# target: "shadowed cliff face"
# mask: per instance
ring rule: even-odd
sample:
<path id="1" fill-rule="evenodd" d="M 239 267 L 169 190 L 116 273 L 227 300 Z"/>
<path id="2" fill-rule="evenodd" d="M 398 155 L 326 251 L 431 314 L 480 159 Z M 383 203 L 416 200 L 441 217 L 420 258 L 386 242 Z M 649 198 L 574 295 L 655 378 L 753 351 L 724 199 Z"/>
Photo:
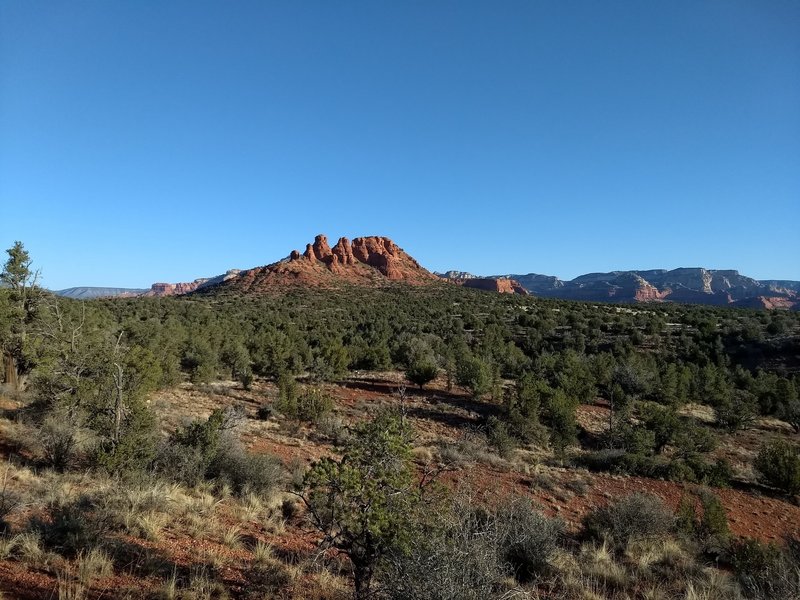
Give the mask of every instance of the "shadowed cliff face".
<path id="1" fill-rule="evenodd" d="M 512 279 L 504 278 L 479 278 L 473 277 L 471 278 L 455 278 L 452 281 L 465 287 L 502 293 L 528 295 L 527 290 L 516 281 Z"/>

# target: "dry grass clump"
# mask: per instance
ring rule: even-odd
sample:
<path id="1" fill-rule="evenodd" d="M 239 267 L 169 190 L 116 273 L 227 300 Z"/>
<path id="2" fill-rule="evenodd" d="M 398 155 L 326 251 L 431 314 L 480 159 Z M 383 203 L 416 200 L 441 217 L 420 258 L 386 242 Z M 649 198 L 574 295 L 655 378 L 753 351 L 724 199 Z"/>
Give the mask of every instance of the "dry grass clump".
<path id="1" fill-rule="evenodd" d="M 110 557 L 102 550 L 97 547 L 89 551 L 80 553 L 77 560 L 77 577 L 81 584 L 88 586 L 96 579 L 106 577 L 113 573 L 113 563 Z"/>
<path id="2" fill-rule="evenodd" d="M 237 505 L 237 515 L 241 522 L 246 522 L 259 521 L 266 509 L 261 497 L 257 493 L 249 492 L 242 496 L 241 500 Z"/>
<path id="3" fill-rule="evenodd" d="M 438 455 L 438 462 L 453 467 L 463 467 L 477 463 L 500 469 L 507 469 L 509 462 L 491 451 L 484 437 L 474 434 L 457 441 L 443 439 L 437 440 L 435 449 Z"/>
<path id="4" fill-rule="evenodd" d="M 340 575 L 333 574 L 328 569 L 317 569 L 308 575 L 303 590 L 303 598 L 310 600 L 345 600 L 352 597 L 352 593 L 348 579 Z"/>
<path id="5" fill-rule="evenodd" d="M 17 546 L 19 542 L 19 535 L 8 535 L 0 537 L 0 560 L 6 560 L 13 553 Z"/>
<path id="6" fill-rule="evenodd" d="M 738 587 L 731 576 L 715 569 L 704 568 L 696 560 L 677 540 L 669 537 L 661 540 L 631 542 L 623 551 L 617 551 L 608 541 L 584 543 L 575 555 L 563 551 L 552 562 L 556 572 L 551 582 L 560 597 L 570 600 L 628 600 L 632 598 L 640 598 L 650 600 L 670 600 L 679 598 L 687 600 L 733 600 L 740 597 Z"/>
<path id="7" fill-rule="evenodd" d="M 189 578 L 188 585 L 182 589 L 178 589 L 175 598 L 178 600 L 227 600 L 229 597 L 228 591 L 223 583 L 217 580 L 211 575 L 206 567 L 201 567 L 194 570 Z"/>
<path id="8" fill-rule="evenodd" d="M 126 522 L 126 528 L 128 532 L 137 537 L 150 541 L 157 542 L 162 538 L 162 531 L 167 522 L 169 517 L 167 514 L 152 511 L 141 514 L 132 515 L 133 520 Z"/>
<path id="9" fill-rule="evenodd" d="M 46 553 L 42 547 L 41 542 L 41 536 L 35 532 L 25 532 L 13 537 L 16 539 L 15 548 L 15 555 L 24 562 L 31 564 L 39 564 L 45 559 Z"/>
<path id="10" fill-rule="evenodd" d="M 174 569 L 170 576 L 166 578 L 157 593 L 157 597 L 161 600 L 176 600 L 179 591 L 177 573 Z"/>
<path id="11" fill-rule="evenodd" d="M 181 521 L 181 528 L 191 537 L 195 539 L 202 539 L 207 537 L 218 528 L 218 523 L 216 519 L 212 517 L 205 516 L 201 514 L 187 514 Z"/>
<path id="12" fill-rule="evenodd" d="M 265 564 L 273 559 L 273 547 L 272 545 L 261 540 L 257 540 L 252 549 L 253 557 L 253 561 L 258 564 Z"/>
<path id="13" fill-rule="evenodd" d="M 57 586 L 58 600 L 83 600 L 86 598 L 86 594 L 84 586 L 81 582 L 75 579 L 70 572 L 64 572 L 66 573 L 59 574 L 57 580 Z"/>
<path id="14" fill-rule="evenodd" d="M 242 540 L 241 529 L 237 526 L 234 525 L 227 528 L 223 531 L 222 540 L 223 544 L 228 547 L 233 549 L 240 548 Z"/>

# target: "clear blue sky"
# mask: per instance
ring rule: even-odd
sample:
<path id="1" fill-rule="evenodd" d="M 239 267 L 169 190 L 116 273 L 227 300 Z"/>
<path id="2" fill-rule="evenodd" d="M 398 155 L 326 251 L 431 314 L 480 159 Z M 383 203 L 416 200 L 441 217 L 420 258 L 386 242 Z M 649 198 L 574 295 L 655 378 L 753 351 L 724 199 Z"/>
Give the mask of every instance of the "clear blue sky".
<path id="1" fill-rule="evenodd" d="M 70 1 L 5 0 L 0 6 L 0 237 L 3 249 L 22 239 L 52 289 L 81 285 L 147 286 L 154 281 L 180 281 L 273 262 L 323 232 L 330 236 L 388 235 L 432 270 L 459 269 L 480 273 L 539 272 L 568 278 L 591 271 L 688 266 L 735 268 L 756 278 L 800 278 L 800 1 L 783 1 L 456 1 L 336 2 Z"/>

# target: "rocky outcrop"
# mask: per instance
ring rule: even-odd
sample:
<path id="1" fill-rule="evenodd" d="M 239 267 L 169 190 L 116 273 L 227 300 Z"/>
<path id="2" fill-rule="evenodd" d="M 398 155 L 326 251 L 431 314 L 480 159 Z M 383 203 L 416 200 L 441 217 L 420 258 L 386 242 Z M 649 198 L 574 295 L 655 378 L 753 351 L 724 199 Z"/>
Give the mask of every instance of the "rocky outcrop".
<path id="1" fill-rule="evenodd" d="M 553 276 L 532 273 L 527 275 L 511 274 L 507 276 L 517 281 L 527 290 L 533 294 L 538 294 L 560 289 L 564 287 L 565 283 L 557 277 Z"/>
<path id="2" fill-rule="evenodd" d="M 351 240 L 342 236 L 332 248 L 326 236 L 321 234 L 316 236 L 313 244 L 307 244 L 304 254 L 295 250 L 285 259 L 269 265 L 244 271 L 237 277 L 207 290 L 247 293 L 264 293 L 290 286 L 334 287 L 344 284 L 379 286 L 394 282 L 420 285 L 433 283 L 438 279 L 423 267 L 389 238 L 376 236 L 361 237 Z"/>
<path id="3" fill-rule="evenodd" d="M 355 259 L 377 269 L 390 280 L 398 280 L 403 279 L 403 270 L 397 246 L 388 237 L 371 237 L 357 238 L 353 240 L 352 252 Z M 420 267 L 414 260 L 408 257 L 413 263 L 414 267 Z"/>
<path id="4" fill-rule="evenodd" d="M 312 246 L 312 250 L 314 257 L 318 260 L 328 264 L 332 263 L 332 252 L 325 235 L 320 234 L 315 237 L 315 240 Z"/>
<path id="5" fill-rule="evenodd" d="M 453 281 L 465 287 L 487 291 L 491 291 L 501 293 L 528 295 L 528 292 L 517 282 L 511 279 L 505 278 L 480 278 L 474 277 L 472 278 L 454 279 Z"/>
<path id="6" fill-rule="evenodd" d="M 346 237 L 341 237 L 333 248 L 332 250 L 333 256 L 337 259 L 339 264 L 344 265 L 352 265 L 356 264 L 356 259 L 354 255 L 351 243 Z"/>
<path id="7" fill-rule="evenodd" d="M 670 270 L 661 269 L 634 271 L 616 271 L 605 273 L 591 273 L 579 276 L 570 281 L 563 281 L 556 277 L 538 274 L 494 276 L 486 279 L 514 279 L 529 292 L 539 296 L 586 301 L 637 303 L 642 302 L 674 302 L 771 308 L 794 308 L 800 306 L 800 282 L 785 280 L 759 281 L 742 275 L 736 270 L 713 270 L 701 268 L 681 268 Z M 457 278 L 450 281 L 460 282 Z"/>
<path id="8" fill-rule="evenodd" d="M 772 292 L 782 295 L 794 293 L 800 296 L 800 281 L 782 280 L 761 280 L 758 282 L 764 285 Z"/>
<path id="9" fill-rule="evenodd" d="M 471 273 L 463 271 L 450 270 L 444 273 L 435 272 L 435 274 L 440 277 L 444 279 L 454 280 L 465 279 L 474 279 L 479 277 Z"/>
<path id="10" fill-rule="evenodd" d="M 221 275 L 209 278 L 198 278 L 191 282 L 181 283 L 154 283 L 149 290 L 140 295 L 148 297 L 175 296 L 188 294 L 204 288 L 216 285 L 234 278 L 238 276 L 241 270 L 236 269 L 232 269 Z"/>
<path id="11" fill-rule="evenodd" d="M 776 309 L 783 309 L 796 310 L 800 309 L 800 299 L 787 297 L 776 297 L 759 296 L 736 301 L 732 304 L 737 307 L 746 308 L 765 309 L 769 310 Z"/>
<path id="12" fill-rule="evenodd" d="M 199 279 L 192 282 L 182 283 L 156 283 L 152 284 L 151 289 L 142 295 L 144 296 L 170 296 L 187 294 L 194 291 L 207 281 L 206 279 Z"/>

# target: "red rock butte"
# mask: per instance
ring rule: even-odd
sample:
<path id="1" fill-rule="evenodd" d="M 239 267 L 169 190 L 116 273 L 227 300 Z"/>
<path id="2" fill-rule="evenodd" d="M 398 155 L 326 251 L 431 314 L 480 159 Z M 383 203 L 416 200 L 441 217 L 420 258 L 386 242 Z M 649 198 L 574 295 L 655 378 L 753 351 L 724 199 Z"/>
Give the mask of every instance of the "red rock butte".
<path id="1" fill-rule="evenodd" d="M 413 258 L 387 237 L 372 236 L 355 238 L 351 241 L 342 236 L 332 248 L 326 236 L 321 234 L 316 236 L 313 244 L 307 244 L 304 253 L 294 249 L 287 258 L 269 265 L 243 271 L 238 276 L 220 284 L 219 289 L 245 293 L 264 292 L 292 285 L 331 287 L 342 284 L 377 286 L 392 282 L 420 285 L 435 283 L 440 279 L 424 268 Z"/>
<path id="2" fill-rule="evenodd" d="M 514 279 L 506 278 L 471 278 L 467 279 L 455 279 L 449 280 L 465 287 L 488 291 L 492 291 L 502 293 L 528 295 L 527 290 Z"/>

